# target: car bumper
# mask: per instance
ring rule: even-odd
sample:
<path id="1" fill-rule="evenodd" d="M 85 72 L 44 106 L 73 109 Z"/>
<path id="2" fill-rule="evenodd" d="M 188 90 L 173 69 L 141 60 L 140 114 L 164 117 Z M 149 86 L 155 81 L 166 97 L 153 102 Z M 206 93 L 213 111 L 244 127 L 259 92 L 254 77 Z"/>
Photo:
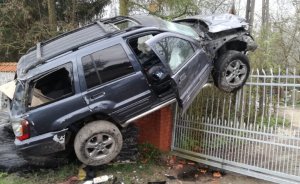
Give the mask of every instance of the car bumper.
<path id="1" fill-rule="evenodd" d="M 64 150 L 65 148 L 65 136 L 67 129 L 66 129 L 59 131 L 55 132 L 51 132 L 37 136 L 27 139 L 22 141 L 15 139 L 15 144 L 18 150 L 22 153 L 27 154 L 25 155 L 39 156 L 46 155 L 60 151 Z"/>

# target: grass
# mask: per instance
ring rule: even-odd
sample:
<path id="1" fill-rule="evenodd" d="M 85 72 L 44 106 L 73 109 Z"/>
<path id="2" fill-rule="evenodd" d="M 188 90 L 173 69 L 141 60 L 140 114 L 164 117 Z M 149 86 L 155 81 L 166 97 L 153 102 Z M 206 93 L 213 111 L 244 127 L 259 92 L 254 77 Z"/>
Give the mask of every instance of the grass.
<path id="1" fill-rule="evenodd" d="M 158 165 L 152 162 L 151 162 L 144 164 L 140 163 L 132 164 L 128 164 L 114 165 L 110 166 L 106 169 L 97 174 L 99 175 L 108 174 L 112 174 L 120 180 L 118 181 L 122 181 L 125 183 L 146 183 L 149 181 L 156 181 L 165 179 L 164 176 L 164 172 L 166 168 L 167 167 Z"/>
<path id="2" fill-rule="evenodd" d="M 166 167 L 162 165 L 158 165 L 161 154 L 153 145 L 149 144 L 143 144 L 139 146 L 139 155 L 140 159 L 137 163 L 111 164 L 96 170 L 96 176 L 108 175 L 112 175 L 118 178 L 118 181 L 122 181 L 125 183 L 146 183 L 149 181 L 155 181 L 165 179 L 164 172 L 166 169 Z M 56 169 L 41 169 L 33 171 L 14 173 L 9 174 L 7 173 L 0 172 L 0 184 L 37 184 L 41 183 L 46 184 L 54 184 L 61 183 L 65 181 L 69 178 L 73 176 L 77 176 L 80 168 L 82 164 L 76 163 L 72 163 Z"/>
<path id="3" fill-rule="evenodd" d="M 164 177 L 164 172 L 166 169 L 166 167 L 155 164 L 152 162 L 142 164 L 144 163 L 134 163 L 118 164 L 108 165 L 106 168 L 97 170 L 96 176 L 108 175 L 112 175 L 118 178 L 118 181 L 122 181 L 125 183 L 146 183 L 149 181 L 154 181 L 166 179 Z M 77 176 L 80 165 L 72 163 L 72 164 L 66 165 L 58 169 L 44 169 L 36 171 L 25 173 L 14 173 L 10 174 L 4 173 L 0 173 L 0 184 L 37 184 L 41 183 L 46 184 L 55 184 L 60 183 L 65 181 L 72 176 Z"/>
<path id="4" fill-rule="evenodd" d="M 14 173 L 10 174 L 4 173 L 0 173 L 0 184 L 35 184 L 42 183 L 49 184 L 61 182 L 67 179 L 68 177 L 76 175 L 78 171 L 77 172 L 78 165 L 74 164 L 69 164 L 55 170 L 53 169 L 42 169 L 35 171 L 29 171 L 25 173 Z"/>

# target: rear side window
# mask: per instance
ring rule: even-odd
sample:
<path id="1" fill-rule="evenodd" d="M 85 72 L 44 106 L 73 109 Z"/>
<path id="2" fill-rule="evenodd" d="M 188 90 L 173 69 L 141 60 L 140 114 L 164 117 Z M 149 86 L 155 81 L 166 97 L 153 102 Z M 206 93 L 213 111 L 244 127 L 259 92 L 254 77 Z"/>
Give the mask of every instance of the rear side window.
<path id="1" fill-rule="evenodd" d="M 72 65 L 67 65 L 67 66 L 57 70 L 33 81 L 30 83 L 31 91 L 31 98 L 28 105 L 31 108 L 40 106 L 46 104 L 51 103 L 60 99 L 68 97 L 74 94 L 72 83 L 72 77 L 71 79 L 72 74 L 71 73 L 70 74 Z"/>
<path id="2" fill-rule="evenodd" d="M 117 79 L 123 76 L 134 72 L 133 67 L 121 45 L 119 44 L 114 46 L 98 51 L 86 56 L 82 57 L 82 62 L 87 88 L 89 89 L 98 85 Z"/>

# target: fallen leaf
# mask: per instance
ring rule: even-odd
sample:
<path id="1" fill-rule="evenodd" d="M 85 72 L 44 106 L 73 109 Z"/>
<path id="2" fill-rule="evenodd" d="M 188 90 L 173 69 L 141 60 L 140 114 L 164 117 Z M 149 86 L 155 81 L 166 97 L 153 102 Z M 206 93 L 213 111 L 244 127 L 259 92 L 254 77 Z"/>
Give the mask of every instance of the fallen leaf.
<path id="1" fill-rule="evenodd" d="M 222 176 L 220 172 L 217 171 L 213 173 L 213 177 L 218 178 L 220 178 Z"/>

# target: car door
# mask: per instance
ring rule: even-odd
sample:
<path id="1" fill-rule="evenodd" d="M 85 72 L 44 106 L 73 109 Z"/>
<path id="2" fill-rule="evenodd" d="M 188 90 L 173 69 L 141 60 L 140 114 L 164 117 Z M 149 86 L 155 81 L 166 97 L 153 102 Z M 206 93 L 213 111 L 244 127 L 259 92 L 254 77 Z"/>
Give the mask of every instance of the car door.
<path id="1" fill-rule="evenodd" d="M 150 48 L 160 59 L 164 65 L 168 68 L 172 78 L 177 90 L 177 99 L 179 106 L 183 108 L 184 113 L 188 108 L 208 79 L 211 69 L 211 62 L 204 50 L 198 42 L 198 41 L 188 37 L 174 33 L 162 33 L 150 39 L 146 43 Z"/>
<path id="2" fill-rule="evenodd" d="M 80 65 L 82 73 L 81 81 L 83 85 L 83 92 L 82 94 L 85 101 L 89 107 L 91 113 L 103 113 L 111 116 L 117 121 L 122 122 L 150 108 L 153 99 L 153 95 L 149 87 L 146 79 L 141 71 L 135 69 L 134 62 L 131 62 L 121 44 L 111 42 L 110 45 L 106 45 L 99 48 L 96 46 L 96 50 L 85 53 L 79 56 L 79 62 L 83 64 Z"/>

